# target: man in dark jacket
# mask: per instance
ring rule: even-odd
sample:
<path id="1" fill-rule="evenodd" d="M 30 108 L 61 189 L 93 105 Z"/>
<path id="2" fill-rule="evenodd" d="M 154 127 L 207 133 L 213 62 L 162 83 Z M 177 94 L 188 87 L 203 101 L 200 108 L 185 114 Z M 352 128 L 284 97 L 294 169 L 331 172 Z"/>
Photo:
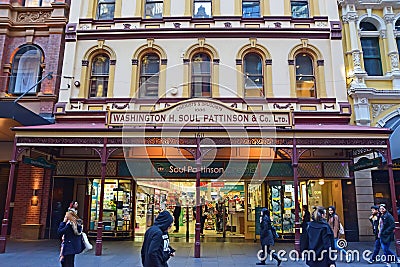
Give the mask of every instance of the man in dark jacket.
<path id="1" fill-rule="evenodd" d="M 390 244 L 392 240 L 393 236 L 393 232 L 395 228 L 395 222 L 393 216 L 388 212 L 387 211 L 385 204 L 380 204 L 379 209 L 381 216 L 380 215 L 378 230 L 379 228 L 378 236 L 380 239 L 381 246 L 388 263 L 387 266 L 390 266 L 389 262 L 397 262 L 397 258 L 395 254 L 390 249 Z"/>
<path id="2" fill-rule="evenodd" d="M 375 206 L 371 206 L 371 215 L 369 218 L 375 238 L 374 249 L 373 253 L 370 259 L 367 260 L 368 263 L 374 263 L 376 260 L 376 258 L 379 253 L 381 245 L 380 240 L 379 236 L 378 238 L 379 226 L 379 221 L 380 217 L 379 210 L 379 206 L 373 205 Z"/>
<path id="3" fill-rule="evenodd" d="M 306 237 L 301 244 L 301 251 L 307 250 L 307 252 L 312 252 L 314 253 L 303 254 L 306 259 L 306 264 L 311 267 L 331 267 L 335 266 L 335 263 L 331 256 L 331 251 L 335 249 L 333 231 L 329 225 L 326 221 L 326 210 L 322 207 L 317 207 L 312 216 L 313 221 L 309 222 L 306 230 L 307 234 Z"/>
<path id="4" fill-rule="evenodd" d="M 169 240 L 168 231 L 171 227 L 173 222 L 173 218 L 168 211 L 162 211 L 155 220 L 154 225 L 147 230 L 145 234 L 143 245 L 141 251 L 141 255 L 143 267 L 168 267 L 167 261 L 170 257 L 174 255 L 175 250 L 169 245 Z"/>
<path id="5" fill-rule="evenodd" d="M 174 222 L 175 228 L 174 233 L 178 233 L 179 231 L 179 222 L 180 224 L 179 220 L 181 212 L 181 205 L 179 201 L 180 200 L 176 200 L 176 204 L 173 212 Z"/>

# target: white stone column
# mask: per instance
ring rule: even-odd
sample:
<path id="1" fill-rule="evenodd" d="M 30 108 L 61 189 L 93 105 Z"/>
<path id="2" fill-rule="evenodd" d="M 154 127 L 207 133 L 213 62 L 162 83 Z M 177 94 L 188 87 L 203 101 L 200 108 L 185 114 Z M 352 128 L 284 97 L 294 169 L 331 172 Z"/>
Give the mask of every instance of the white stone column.
<path id="1" fill-rule="evenodd" d="M 394 32 L 394 28 L 393 24 L 394 20 L 394 14 L 392 8 L 393 7 L 385 7 L 384 10 L 384 19 L 386 24 L 387 32 L 388 54 L 388 60 L 390 63 L 391 74 L 393 75 L 393 89 L 400 89 L 400 80 L 399 59 L 399 54 L 397 50 L 396 38 L 395 37 Z"/>
<path id="2" fill-rule="evenodd" d="M 363 170 L 354 172 L 355 180 L 356 200 L 357 206 L 357 210 L 359 233 L 359 237 L 360 241 L 372 241 L 374 237 L 373 236 L 371 225 L 368 219 L 371 213 L 370 208 L 374 203 L 373 191 L 372 184 L 372 179 L 371 170 Z"/>

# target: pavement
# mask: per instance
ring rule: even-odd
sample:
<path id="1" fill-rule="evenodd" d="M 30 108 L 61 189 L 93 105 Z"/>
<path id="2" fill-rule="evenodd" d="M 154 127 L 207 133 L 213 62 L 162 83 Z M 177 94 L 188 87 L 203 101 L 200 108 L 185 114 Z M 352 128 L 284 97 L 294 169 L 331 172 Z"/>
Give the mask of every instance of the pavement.
<path id="1" fill-rule="evenodd" d="M 187 243 L 184 238 L 171 238 L 171 245 L 177 250 L 176 256 L 170 259 L 169 263 L 169 267 L 219 267 L 228 266 L 239 267 L 256 266 L 257 258 L 257 252 L 260 248 L 259 243 L 236 238 L 236 239 L 216 239 L 204 240 L 201 244 L 201 258 L 194 258 L 194 244 L 192 239 Z M 58 261 L 59 249 L 59 240 L 39 240 L 35 241 L 13 240 L 8 240 L 6 253 L 0 255 L 0 267 L 52 267 L 61 266 Z M 141 267 L 140 252 L 142 240 L 137 239 L 134 241 L 104 241 L 103 246 L 103 252 L 102 256 L 94 256 L 94 249 L 76 256 L 75 267 L 92 267 L 98 266 L 111 267 L 128 266 Z M 348 244 L 346 249 L 351 250 L 356 250 L 360 252 L 360 259 L 350 263 L 346 263 L 343 261 L 337 261 L 337 267 L 368 266 L 386 266 L 382 263 L 379 263 L 371 265 L 362 259 L 362 252 L 373 247 L 373 242 L 353 242 Z M 277 243 L 272 248 L 278 251 L 283 250 L 289 253 L 293 248 L 293 243 Z M 286 254 L 289 260 L 281 264 L 281 266 L 307 266 L 303 261 L 294 261 L 289 259 L 289 254 Z M 276 266 L 276 262 L 267 260 L 266 266 Z M 90 243 L 95 244 L 94 239 Z"/>

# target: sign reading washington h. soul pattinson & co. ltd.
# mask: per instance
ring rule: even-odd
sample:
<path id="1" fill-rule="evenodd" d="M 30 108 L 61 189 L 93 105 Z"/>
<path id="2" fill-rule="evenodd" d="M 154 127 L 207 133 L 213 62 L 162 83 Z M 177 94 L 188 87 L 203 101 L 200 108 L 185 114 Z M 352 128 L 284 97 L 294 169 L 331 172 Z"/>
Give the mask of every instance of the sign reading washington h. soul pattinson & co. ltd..
<path id="1" fill-rule="evenodd" d="M 110 126 L 143 126 L 147 125 L 158 126 L 236 126 L 257 126 L 261 127 L 284 126 L 292 126 L 291 112 L 249 111 L 243 111 L 231 108 L 214 100 L 202 99 L 190 99 L 164 109 L 155 111 L 119 111 L 109 110 L 107 124 Z"/>

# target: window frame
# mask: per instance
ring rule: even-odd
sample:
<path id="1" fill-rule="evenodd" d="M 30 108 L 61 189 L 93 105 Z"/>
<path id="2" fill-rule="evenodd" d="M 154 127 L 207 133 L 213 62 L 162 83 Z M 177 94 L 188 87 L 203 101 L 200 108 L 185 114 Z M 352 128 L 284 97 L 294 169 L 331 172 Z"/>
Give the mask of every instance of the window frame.
<path id="1" fill-rule="evenodd" d="M 212 18 L 213 16 L 212 12 L 213 10 L 212 11 L 213 5 L 212 0 L 193 0 L 193 14 L 192 16 L 193 18 L 202 19 Z M 210 8 L 210 12 L 209 17 L 204 17 L 196 16 L 196 4 L 198 4 L 199 3 L 205 3 L 209 4 Z"/>
<path id="2" fill-rule="evenodd" d="M 313 56 L 308 53 L 300 52 L 301 53 L 297 53 L 294 57 L 295 79 L 295 84 L 296 96 L 299 98 L 316 98 L 318 97 L 317 93 L 317 89 L 316 70 L 315 60 Z M 308 74 L 298 73 L 298 70 L 300 70 L 300 65 L 298 65 L 298 61 L 297 58 L 301 56 L 305 56 L 309 58 L 310 60 L 310 65 L 312 72 L 312 74 Z M 309 81 L 310 77 L 313 84 L 312 90 L 305 88 L 307 89 L 301 89 L 302 85 Z M 305 96 L 299 96 L 299 91 L 309 91 L 311 95 Z M 302 83 L 298 81 L 303 80 Z M 303 79 L 304 76 L 307 79 Z"/>
<path id="3" fill-rule="evenodd" d="M 96 19 L 99 20 L 113 20 L 115 16 L 115 10 L 116 0 L 98 0 L 97 5 L 97 10 Z M 112 10 L 112 15 L 110 12 L 109 16 L 105 17 L 100 17 L 101 5 L 107 6 L 109 5 L 113 7 Z M 107 12 L 106 14 L 108 14 Z"/>
<path id="4" fill-rule="evenodd" d="M 51 7 L 51 2 L 52 4 L 53 0 L 36 0 L 39 2 L 36 4 L 29 4 L 35 2 L 35 0 L 24 0 L 22 6 L 29 7 Z"/>
<path id="5" fill-rule="evenodd" d="M 192 98 L 211 97 L 212 95 L 212 61 L 213 63 L 212 58 L 208 53 L 202 52 L 198 52 L 194 53 L 190 60 L 190 90 L 191 96 Z M 209 61 L 208 60 L 209 69 L 209 73 L 206 73 L 202 71 L 199 73 L 195 73 L 194 70 L 195 64 L 195 59 L 197 55 L 204 55 L 208 57 Z M 201 94 L 199 95 L 196 94 L 196 84 L 199 83 L 195 81 L 196 77 L 201 79 Z M 205 91 L 204 92 L 204 87 L 207 86 L 207 82 L 208 84 L 209 92 Z M 202 70 L 202 66 L 200 66 L 200 70 Z M 203 79 L 207 79 L 206 81 Z"/>
<path id="6" fill-rule="evenodd" d="M 35 84 L 43 78 L 42 77 L 43 70 L 42 65 L 44 59 L 44 55 L 42 50 L 38 47 L 34 45 L 30 44 L 26 44 L 19 47 L 12 60 L 10 81 L 9 81 L 8 92 L 14 95 L 19 95 L 23 94 L 30 89 L 31 90 L 26 94 L 33 95 L 40 91 L 41 84 Z M 37 78 L 32 80 L 32 84 L 34 81 L 35 83 L 31 85 L 25 90 L 16 92 L 16 87 L 19 82 L 19 78 L 21 74 L 22 83 L 24 79 L 22 76 L 25 73 L 21 73 L 24 69 L 21 67 L 26 67 L 26 63 L 20 63 L 21 59 L 26 60 L 22 57 L 31 51 L 36 51 L 40 54 L 37 62 L 33 62 L 35 65 L 30 70 L 34 70 L 34 74 L 33 78 Z M 27 50 L 21 53 L 19 53 L 24 50 Z M 33 88 L 31 87 L 34 85 L 36 86 Z M 23 66 L 19 65 L 22 64 Z"/>
<path id="7" fill-rule="evenodd" d="M 264 97 L 264 87 L 265 83 L 264 76 L 265 68 L 263 62 L 264 62 L 263 58 L 259 53 L 255 52 L 247 52 L 243 57 L 243 69 L 244 81 L 243 85 L 244 93 L 244 97 L 260 97 Z M 256 63 L 261 65 L 261 71 L 258 73 L 249 73 L 247 72 L 248 68 L 248 62 L 246 59 L 251 56 L 257 56 L 259 60 L 260 61 Z M 259 82 L 258 84 L 251 78 L 259 78 L 261 81 L 261 85 Z M 255 90 L 261 94 L 258 96 L 257 95 L 253 95 Z M 247 82 L 245 82 L 249 80 L 252 82 L 250 82 L 247 87 Z M 253 91 L 253 94 L 249 93 Z"/>
<path id="8" fill-rule="evenodd" d="M 144 5 L 144 18 L 147 19 L 160 19 L 164 17 L 164 4 L 165 6 L 164 0 L 145 0 Z M 148 5 L 152 5 L 154 4 L 162 4 L 162 7 L 161 16 L 154 15 L 150 17 L 147 16 L 147 7 Z M 157 5 L 153 6 L 156 7 L 156 6 Z M 159 12 L 158 14 L 160 14 Z"/>
<path id="9" fill-rule="evenodd" d="M 292 0 L 290 1 L 291 7 L 291 14 L 292 18 L 300 18 L 298 19 L 305 18 L 310 18 L 310 8 L 309 1 L 307 0 Z M 307 14 L 304 16 L 302 16 L 302 14 L 306 14 L 302 12 L 300 16 L 294 16 L 294 12 L 293 8 L 297 6 L 297 7 L 301 7 L 306 6 Z M 303 3 L 306 5 L 301 5 L 299 4 Z M 295 3 L 298 5 L 293 5 Z"/>
<path id="10" fill-rule="evenodd" d="M 242 0 L 242 17 L 245 18 L 261 18 L 261 1 L 259 0 Z M 253 3 L 258 3 L 258 15 L 253 15 L 253 12 L 249 13 L 245 13 L 245 3 Z M 245 15 L 245 14 L 249 14 L 250 15 Z"/>
<path id="11" fill-rule="evenodd" d="M 379 37 L 371 36 L 361 36 L 360 41 L 363 53 L 363 56 L 364 68 L 368 75 L 369 76 L 383 76 L 383 71 L 382 60 L 379 42 Z M 365 45 L 362 45 L 366 43 L 362 42 L 367 40 L 371 40 L 374 41 L 374 47 L 377 47 L 377 51 L 378 53 L 373 55 L 365 53 L 366 49 L 367 50 Z M 373 73 L 372 69 L 369 68 L 372 66 L 379 66 L 378 71 L 378 72 Z"/>
<path id="12" fill-rule="evenodd" d="M 108 95 L 109 86 L 110 78 L 110 69 L 111 63 L 110 65 L 111 60 L 109 55 L 105 53 L 101 53 L 97 54 L 91 59 L 90 72 L 88 96 L 90 98 L 106 98 Z M 94 75 L 94 66 L 95 60 L 102 56 L 107 57 L 108 61 L 108 66 L 107 73 L 105 74 L 100 74 Z M 94 81 L 93 77 L 100 78 L 102 79 L 101 84 L 102 82 L 103 88 L 102 96 L 98 96 L 99 92 L 98 91 L 98 83 L 94 83 Z M 95 90 L 93 87 L 96 86 Z"/>
<path id="13" fill-rule="evenodd" d="M 160 77 L 159 73 L 161 68 L 161 58 L 159 54 L 152 52 L 154 53 L 147 53 L 143 55 L 140 59 L 139 70 L 139 97 L 142 98 L 158 98 L 159 89 L 160 85 Z M 144 73 L 143 63 L 143 59 L 147 56 L 156 56 L 158 61 L 158 71 L 154 73 Z M 157 91 L 156 89 L 157 94 L 152 95 L 148 95 L 147 92 L 147 86 L 146 82 L 151 79 L 155 78 L 157 79 Z M 144 92 L 142 91 L 146 89 Z"/>

